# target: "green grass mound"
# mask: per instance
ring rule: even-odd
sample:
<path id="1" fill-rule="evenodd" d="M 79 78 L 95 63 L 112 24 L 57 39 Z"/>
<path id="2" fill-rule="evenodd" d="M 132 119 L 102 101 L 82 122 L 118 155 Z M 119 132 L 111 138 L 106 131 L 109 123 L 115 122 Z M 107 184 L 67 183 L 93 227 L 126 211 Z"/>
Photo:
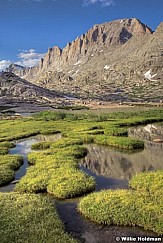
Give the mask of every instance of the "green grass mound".
<path id="1" fill-rule="evenodd" d="M 15 174 L 15 170 L 16 170 L 21 166 L 23 162 L 23 158 L 21 156 L 17 155 L 0 155 L 0 186 L 2 186 L 10 182 L 14 179 Z"/>
<path id="2" fill-rule="evenodd" d="M 110 127 L 105 129 L 105 134 L 109 136 L 127 136 L 128 134 L 128 130 L 126 128 L 116 127 Z"/>
<path id="3" fill-rule="evenodd" d="M 5 185 L 9 183 L 13 180 L 15 175 L 14 171 L 5 166 L 1 167 L 3 166 L 0 166 L 0 186 L 1 186 Z"/>
<path id="4" fill-rule="evenodd" d="M 163 182 L 162 177 L 162 171 L 147 173 L 143 173 L 134 177 L 133 178 L 130 183 L 136 190 L 106 190 L 99 192 L 93 193 L 87 196 L 81 200 L 78 207 L 80 212 L 86 217 L 97 223 L 107 225 L 119 225 L 140 226 L 147 230 L 151 230 L 161 235 L 163 232 L 163 197 L 161 193 L 162 186 L 161 186 Z M 151 182 L 149 184 L 149 177 Z M 138 185 L 140 181 L 140 186 Z M 143 184 L 141 181 L 142 178 Z"/>
<path id="5" fill-rule="evenodd" d="M 0 148 L 5 148 L 3 147 L 8 148 L 14 148 L 15 147 L 15 143 L 13 142 L 9 142 L 5 141 L 7 142 L 1 142 L 0 144 Z"/>
<path id="6" fill-rule="evenodd" d="M 151 196 L 154 195 L 156 195 L 156 193 L 161 196 L 160 192 L 163 188 L 163 169 L 162 171 L 152 172 L 146 172 L 135 175 L 130 181 L 130 186 L 134 189 L 141 191 L 145 191 L 149 192 Z"/>
<path id="7" fill-rule="evenodd" d="M 70 146 L 75 145 L 81 145 L 83 144 L 83 140 L 82 139 L 72 138 L 64 138 L 60 140 L 52 144 L 51 143 L 51 148 L 61 148 Z"/>
<path id="8" fill-rule="evenodd" d="M 109 225 L 113 224 L 122 225 L 132 225 L 132 218 L 128 212 L 132 204 L 131 195 L 130 191 L 126 190 L 119 190 L 115 191 L 111 190 L 103 190 L 103 191 L 95 193 L 93 193 L 82 199 L 79 205 L 79 209 L 86 217 L 91 219 L 93 221 L 102 224 Z"/>
<path id="9" fill-rule="evenodd" d="M 34 150 L 42 150 L 50 148 L 51 144 L 51 142 L 38 142 L 38 143 L 31 145 L 31 148 Z"/>
<path id="10" fill-rule="evenodd" d="M 127 137 L 118 137 L 102 135 L 97 135 L 94 140 L 95 143 L 103 145 L 107 145 L 112 146 L 123 149 L 137 149 L 144 148 L 144 142 L 139 140 L 132 139 Z"/>
<path id="11" fill-rule="evenodd" d="M 47 189 L 48 192 L 58 198 L 71 198 L 80 195 L 84 194 L 93 190 L 95 186 L 94 187 L 94 183 L 95 183 L 93 178 L 82 172 L 77 169 L 75 171 L 74 167 L 73 169 L 67 169 L 60 172 L 64 174 L 61 176 L 57 174 L 56 175 L 54 178 L 52 177 L 48 184 Z"/>
<path id="12" fill-rule="evenodd" d="M 9 150 L 9 149 L 4 147 L 0 147 L 0 155 L 4 155 L 8 154 Z"/>
<path id="13" fill-rule="evenodd" d="M 95 186 L 95 181 L 93 177 L 89 177 L 86 173 L 83 172 L 78 169 L 78 158 L 84 157 L 87 151 L 83 146 L 78 145 L 69 146 L 61 148 L 48 149 L 44 151 L 40 152 L 35 152 L 31 153 L 28 157 L 29 163 L 33 165 L 28 170 L 26 174 L 19 182 L 16 186 L 15 190 L 20 192 L 24 192 L 37 193 L 46 191 L 53 195 L 57 198 L 69 198 L 84 194 L 94 190 Z"/>
<path id="14" fill-rule="evenodd" d="M 67 234 L 64 231 L 63 225 L 60 220 L 56 211 L 55 207 L 49 198 L 31 194 L 4 193 L 0 193 L 0 243 L 11 243 L 15 242 L 24 243 L 55 243 L 72 243 L 78 242 L 73 239 Z"/>

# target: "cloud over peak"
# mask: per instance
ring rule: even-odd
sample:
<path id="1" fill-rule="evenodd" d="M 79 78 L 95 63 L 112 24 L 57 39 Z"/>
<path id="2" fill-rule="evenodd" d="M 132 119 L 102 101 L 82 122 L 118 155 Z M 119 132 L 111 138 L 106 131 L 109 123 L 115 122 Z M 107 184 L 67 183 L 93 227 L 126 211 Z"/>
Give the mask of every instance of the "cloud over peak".
<path id="1" fill-rule="evenodd" d="M 114 5 L 114 0 L 83 0 L 83 6 L 86 6 L 98 3 L 100 3 L 102 7 L 107 7 L 113 5 Z"/>
<path id="2" fill-rule="evenodd" d="M 5 70 L 12 62 L 9 60 L 1 60 L 0 63 L 0 71 Z"/>
<path id="3" fill-rule="evenodd" d="M 44 57 L 45 54 L 43 54 L 37 53 L 35 49 L 30 49 L 28 50 L 21 50 L 19 54 L 17 55 L 18 59 L 21 59 L 18 61 L 14 62 L 16 64 L 19 65 L 26 67 L 31 67 L 37 65 L 40 59 Z M 5 70 L 12 62 L 13 64 L 13 61 L 11 60 L 4 60 L 0 61 L 0 71 Z"/>
<path id="4" fill-rule="evenodd" d="M 37 53 L 35 49 L 31 49 L 27 50 L 24 50 L 20 52 L 17 56 L 20 60 L 21 61 L 17 61 L 16 64 L 27 67 L 31 67 L 37 65 L 39 61 L 45 54 L 43 54 Z"/>

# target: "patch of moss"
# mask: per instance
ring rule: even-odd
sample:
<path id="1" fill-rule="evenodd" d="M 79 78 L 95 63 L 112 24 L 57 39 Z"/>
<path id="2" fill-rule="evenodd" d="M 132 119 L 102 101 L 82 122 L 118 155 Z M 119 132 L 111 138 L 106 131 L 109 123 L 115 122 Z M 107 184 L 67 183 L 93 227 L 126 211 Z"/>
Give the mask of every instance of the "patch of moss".
<path id="1" fill-rule="evenodd" d="M 17 155 L 1 155 L 0 158 L 0 186 L 7 184 L 13 180 L 15 175 L 15 170 L 16 170 L 21 166 L 23 162 L 23 158 L 21 156 Z"/>
<path id="2" fill-rule="evenodd" d="M 24 243 L 37 243 L 35 242 L 44 243 L 44 242 L 49 243 L 59 242 L 66 243 L 77 243 L 77 241 L 73 239 L 68 234 L 64 232 L 64 228 L 59 218 L 53 202 L 47 197 L 37 195 L 29 194 L 7 193 L 0 193 L 0 243 L 11 243 L 15 242 Z"/>
<path id="3" fill-rule="evenodd" d="M 19 182 L 16 186 L 15 190 L 21 192 L 25 192 L 36 193 L 46 191 L 58 198 L 68 198 L 73 197 L 87 193 L 94 190 L 95 186 L 95 181 L 93 177 L 90 177 L 86 174 L 78 169 L 78 158 L 85 156 L 87 152 L 86 148 L 80 145 L 71 145 L 70 147 L 68 142 L 66 145 L 67 140 L 63 140 L 62 143 L 53 143 L 53 149 L 48 149 L 43 152 L 34 152 L 28 155 L 29 164 L 33 164 L 33 166 L 29 168 L 26 174 Z"/>
<path id="4" fill-rule="evenodd" d="M 87 196 L 81 200 L 78 207 L 80 212 L 86 217 L 100 224 L 110 225 L 112 224 L 119 225 L 140 226 L 147 230 L 151 230 L 161 235 L 163 232 L 163 198 L 162 193 L 163 179 L 163 171 L 156 172 L 148 173 L 144 173 L 134 176 L 130 183 L 131 186 L 137 190 L 106 190 L 99 192 L 93 193 Z"/>

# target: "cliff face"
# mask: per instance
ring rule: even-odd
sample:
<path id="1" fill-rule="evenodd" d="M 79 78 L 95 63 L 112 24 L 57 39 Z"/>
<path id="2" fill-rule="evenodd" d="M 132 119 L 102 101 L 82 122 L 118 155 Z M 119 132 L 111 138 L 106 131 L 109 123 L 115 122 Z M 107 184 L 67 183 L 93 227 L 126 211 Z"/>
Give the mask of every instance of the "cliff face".
<path id="1" fill-rule="evenodd" d="M 43 71 L 47 71 L 48 69 L 52 68 L 57 71 L 61 70 L 70 66 L 77 62 L 82 58 L 90 55 L 90 53 L 97 51 L 104 46 L 107 48 L 109 48 L 113 46 L 117 46 L 122 45 L 128 41 L 132 36 L 137 36 L 147 34 L 151 34 L 152 32 L 150 28 L 143 24 L 137 19 L 133 18 L 134 19 L 127 19 L 117 20 L 103 24 L 95 25 L 89 30 L 84 34 L 77 38 L 71 43 L 67 43 L 66 47 L 62 50 L 57 46 L 52 47 L 54 48 L 49 48 L 47 53 L 44 58 L 42 58 L 38 66 L 30 69 L 27 69 L 27 73 L 19 71 L 21 76 L 25 76 L 29 79 L 34 77 L 31 76 L 37 71 L 39 73 Z"/>
<path id="2" fill-rule="evenodd" d="M 133 36 L 137 36 L 148 33 L 152 33 L 152 31 L 146 26 L 136 19 L 126 19 L 122 20 L 118 20 L 111 22 L 98 25 L 94 25 L 87 33 L 82 35 L 72 42 L 67 44 L 63 50 L 56 46 L 49 49 L 47 54 L 45 56 L 44 60 L 41 61 L 39 66 L 41 70 L 46 69 L 50 66 L 59 70 L 76 62 L 81 58 L 89 54 L 90 52 L 95 51 L 104 46 L 108 48 L 111 46 L 121 45 L 125 43 Z"/>
<path id="3" fill-rule="evenodd" d="M 151 29 L 133 17 L 132 19 L 122 19 L 102 24 L 96 25 L 71 43 L 68 43 L 63 50 L 56 46 L 49 48 L 47 53 L 41 61 L 38 66 L 24 70 L 19 72 L 19 76 L 24 78 L 41 86 L 61 92 L 87 98 L 96 98 L 106 100 L 118 100 L 133 99 L 158 100 L 163 98 L 163 41 L 163 24 L 161 23 L 157 30 L 153 33 Z"/>

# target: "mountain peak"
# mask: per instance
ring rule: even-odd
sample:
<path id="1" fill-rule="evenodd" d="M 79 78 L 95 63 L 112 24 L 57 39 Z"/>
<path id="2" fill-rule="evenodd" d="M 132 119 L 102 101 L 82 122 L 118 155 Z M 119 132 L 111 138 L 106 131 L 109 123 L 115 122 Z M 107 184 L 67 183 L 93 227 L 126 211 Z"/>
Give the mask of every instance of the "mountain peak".
<path id="1" fill-rule="evenodd" d="M 161 22 L 157 28 L 155 32 L 158 33 L 159 32 L 163 33 L 163 22 Z"/>
<path id="2" fill-rule="evenodd" d="M 155 33 L 146 25 L 136 18 L 130 18 L 126 19 L 120 19 L 105 23 L 95 25 L 84 34 L 67 44 L 65 48 L 61 49 L 57 46 L 48 49 L 47 53 L 41 60 L 38 66 L 28 69 L 21 77 L 47 88 L 54 89 L 67 94 L 78 95 L 81 97 L 100 97 L 100 99 L 108 99 L 113 100 L 122 99 L 128 97 L 135 98 L 133 97 L 149 99 L 153 95 L 158 97 L 162 97 L 162 43 L 163 23 L 160 24 Z M 150 78 L 149 72 L 156 77 L 154 80 Z M 157 90 L 151 82 L 157 82 Z"/>

